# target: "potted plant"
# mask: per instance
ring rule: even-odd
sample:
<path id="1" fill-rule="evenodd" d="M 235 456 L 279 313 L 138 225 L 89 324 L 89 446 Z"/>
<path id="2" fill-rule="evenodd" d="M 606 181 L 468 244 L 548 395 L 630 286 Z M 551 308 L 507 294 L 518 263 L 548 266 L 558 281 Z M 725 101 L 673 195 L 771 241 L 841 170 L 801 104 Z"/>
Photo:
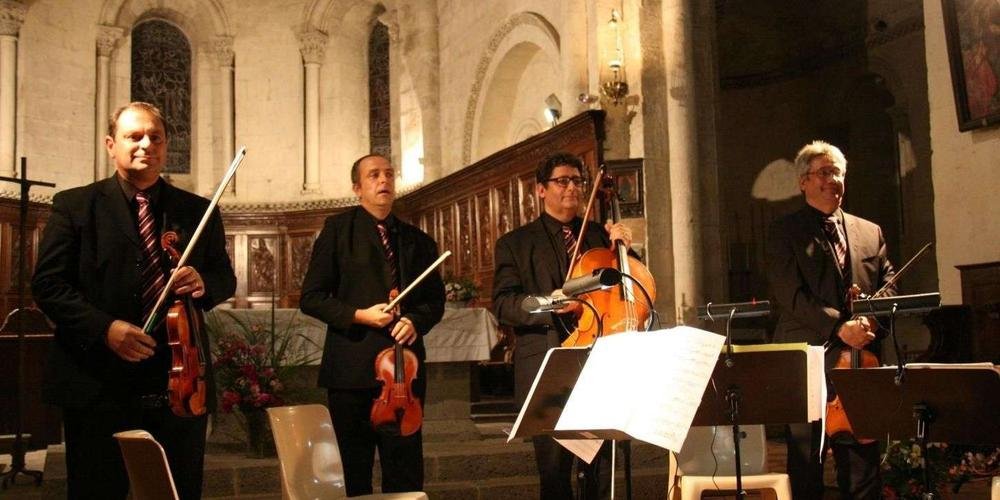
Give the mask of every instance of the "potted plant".
<path id="1" fill-rule="evenodd" d="M 467 306 L 478 297 L 479 290 L 475 282 L 468 278 L 464 277 L 455 277 L 449 276 L 445 278 L 446 306 L 452 308 Z"/>

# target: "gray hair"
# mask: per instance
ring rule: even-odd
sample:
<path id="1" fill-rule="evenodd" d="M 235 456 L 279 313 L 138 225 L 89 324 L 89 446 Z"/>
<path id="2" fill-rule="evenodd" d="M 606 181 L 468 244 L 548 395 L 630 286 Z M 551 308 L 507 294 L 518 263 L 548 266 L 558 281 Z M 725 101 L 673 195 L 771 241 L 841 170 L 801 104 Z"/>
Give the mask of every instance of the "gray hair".
<path id="1" fill-rule="evenodd" d="M 834 165 L 846 173 L 847 167 L 847 161 L 841 150 L 835 146 L 823 141 L 815 140 L 814 141 L 802 147 L 797 154 L 794 164 L 799 177 L 805 176 L 809 170 L 811 161 L 815 158 L 821 156 L 828 156 L 833 161 Z"/>

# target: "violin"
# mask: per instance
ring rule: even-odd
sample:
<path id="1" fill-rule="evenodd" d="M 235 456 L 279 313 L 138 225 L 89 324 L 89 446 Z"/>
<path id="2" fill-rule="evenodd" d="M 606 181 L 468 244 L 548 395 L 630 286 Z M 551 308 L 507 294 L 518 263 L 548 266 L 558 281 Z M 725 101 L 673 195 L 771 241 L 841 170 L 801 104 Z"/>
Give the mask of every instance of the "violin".
<path id="1" fill-rule="evenodd" d="M 833 437 L 846 434 L 853 436 L 853 430 L 838 394 L 833 401 L 827 403 L 827 416 L 825 426 L 825 431 L 828 436 Z M 869 351 L 850 348 L 841 350 L 834 368 L 874 368 L 880 366 L 878 358 Z M 872 294 L 869 298 L 876 298 L 884 296 L 894 289 L 895 284 L 918 259 L 931 247 L 933 243 L 927 243 L 894 274 L 890 277 L 882 287 Z M 858 300 L 861 295 L 861 288 L 855 283 L 848 291 L 846 303 L 852 321 L 861 315 L 854 313 L 854 302 Z M 874 439 L 859 439 L 858 442 L 864 444 L 874 442 Z"/>
<path id="2" fill-rule="evenodd" d="M 588 302 L 597 310 L 601 321 L 589 308 L 583 308 L 577 321 L 577 327 L 561 345 L 565 347 L 592 345 L 599 334 L 611 334 L 637 330 L 648 322 L 651 312 L 651 305 L 641 294 L 640 284 L 649 294 L 649 301 L 656 301 L 655 281 L 646 267 L 637 259 L 628 254 L 628 248 L 620 241 L 616 242 L 614 250 L 603 248 L 590 249 L 576 258 L 577 251 L 585 235 L 589 213 L 595 195 L 599 190 L 610 207 L 612 222 L 617 223 L 621 220 L 620 200 L 614 184 L 614 179 L 606 175 L 603 166 L 598 176 L 598 184 L 591 196 L 577 242 L 567 279 L 592 274 L 595 269 L 612 267 L 633 279 L 625 277 L 620 285 L 604 290 L 593 291 L 578 297 Z M 603 325 L 603 332 L 598 331 L 598 324 Z"/>
<path id="3" fill-rule="evenodd" d="M 375 429 L 404 436 L 412 435 L 421 428 L 423 418 L 421 400 L 413 394 L 412 385 L 419 368 L 419 360 L 412 350 L 406 348 L 396 341 L 392 347 L 384 349 L 376 356 L 374 365 L 376 378 L 382 385 L 381 393 L 374 401 L 370 415 L 371 422 Z M 399 296 L 399 291 L 393 288 L 389 296 L 390 303 Z M 395 322 L 389 325 L 390 331 Z"/>
<path id="4" fill-rule="evenodd" d="M 194 305 L 191 295 L 187 294 L 180 298 L 176 298 L 167 310 L 166 317 L 167 341 L 172 357 L 171 366 L 168 376 L 168 391 L 170 407 L 174 414 L 181 417 L 199 416 L 206 413 L 207 385 L 205 379 L 205 357 L 198 340 L 204 331 L 204 320 L 202 311 Z M 161 246 L 175 266 L 181 257 L 174 246 L 178 240 L 178 235 L 172 231 L 165 231 L 161 237 Z"/>
<path id="5" fill-rule="evenodd" d="M 832 438 L 847 435 L 853 436 L 854 432 L 838 394 L 833 401 L 827 403 L 827 416 L 825 424 L 825 433 Z M 878 359 L 871 351 L 850 347 L 841 351 L 834 368 L 849 368 L 853 369 L 864 368 L 875 368 L 881 365 Z M 848 292 L 847 301 L 848 310 L 852 313 L 852 320 L 858 318 L 853 313 L 853 302 L 860 297 L 861 290 L 859 286 L 854 283 Z M 859 444 L 866 444 L 876 441 L 872 439 L 858 439 Z"/>
<path id="6" fill-rule="evenodd" d="M 370 415 L 370 419 L 374 429 L 388 433 L 408 436 L 418 432 L 422 426 L 423 417 L 421 400 L 413 394 L 412 385 L 420 366 L 419 360 L 413 351 L 404 347 L 397 341 L 392 347 L 382 350 L 375 358 L 374 366 L 376 379 L 383 385 L 380 394 L 374 400 Z M 386 312 L 393 311 L 397 318 L 399 313 L 398 306 L 402 299 L 447 258 L 451 255 L 451 251 L 446 251 L 401 292 L 394 288 L 389 293 L 389 304 L 382 310 Z M 390 332 L 395 323 L 388 326 Z"/>
<path id="7" fill-rule="evenodd" d="M 175 414 L 182 417 L 204 415 L 206 410 L 205 356 L 197 341 L 204 328 L 203 316 L 189 296 L 179 300 L 175 299 L 166 314 L 168 343 L 172 353 L 172 363 L 168 373 L 168 390 L 171 408 Z M 229 168 L 220 182 L 213 197 L 181 255 L 172 246 L 179 240 L 176 233 L 168 231 L 161 236 L 161 245 L 171 258 L 175 269 L 179 269 L 185 266 L 192 251 L 226 188 L 246 154 L 246 147 L 241 147 L 234 157 Z M 151 334 L 161 318 L 161 311 L 174 284 L 177 274 L 172 272 L 143 326 L 143 333 Z"/>

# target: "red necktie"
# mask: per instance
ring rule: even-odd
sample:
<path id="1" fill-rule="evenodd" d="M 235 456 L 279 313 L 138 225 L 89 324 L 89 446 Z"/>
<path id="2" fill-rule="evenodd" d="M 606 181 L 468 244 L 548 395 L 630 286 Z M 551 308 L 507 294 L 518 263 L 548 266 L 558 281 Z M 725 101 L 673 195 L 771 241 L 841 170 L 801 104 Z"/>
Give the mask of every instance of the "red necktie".
<path id="1" fill-rule="evenodd" d="M 144 259 L 141 276 L 143 313 L 144 319 L 148 317 L 165 285 L 165 281 L 160 260 L 160 252 L 156 245 L 155 230 L 155 221 L 150 209 L 148 195 L 140 190 L 135 196 L 138 206 L 138 215 L 139 233 L 142 246 Z"/>

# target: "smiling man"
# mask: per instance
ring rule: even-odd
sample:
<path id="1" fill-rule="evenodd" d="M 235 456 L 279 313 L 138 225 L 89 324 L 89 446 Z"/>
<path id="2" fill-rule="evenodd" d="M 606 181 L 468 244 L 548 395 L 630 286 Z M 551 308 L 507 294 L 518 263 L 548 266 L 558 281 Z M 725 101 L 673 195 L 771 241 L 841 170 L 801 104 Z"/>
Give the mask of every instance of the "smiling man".
<path id="1" fill-rule="evenodd" d="M 158 244 L 161 233 L 167 229 L 179 234 L 178 251 L 183 251 L 209 205 L 208 200 L 169 185 L 159 177 L 167 155 L 168 139 L 161 111 L 148 103 L 134 102 L 116 110 L 110 121 L 105 144 L 116 173 L 106 180 L 56 193 L 40 247 L 32 288 L 35 302 L 57 326 L 43 388 L 45 401 L 63 407 L 69 498 L 125 499 L 129 483 L 114 432 L 135 429 L 148 430 L 164 447 L 181 499 L 200 498 L 207 415 L 179 418 L 170 410 L 166 394 L 171 355 L 162 323 L 147 335 L 141 329 L 171 271 L 177 275 L 171 291 L 174 296 L 190 294 L 198 308 L 207 310 L 232 296 L 237 282 L 225 248 L 225 235 L 219 211 L 215 210 L 184 268 L 172 271 Z M 208 408 L 214 409 L 214 384 L 208 371 Z M 201 346 L 208 346 L 204 336 L 197 340 Z"/>
<path id="2" fill-rule="evenodd" d="M 348 497 L 372 493 L 372 470 L 377 447 L 382 473 L 382 492 L 418 491 L 423 488 L 422 436 L 420 431 L 408 436 L 373 430 L 370 417 L 373 400 L 380 394 L 374 368 L 377 354 L 399 342 L 413 350 L 422 363 L 412 388 L 423 403 L 426 390 L 423 337 L 443 316 L 445 296 L 440 273 L 435 270 L 402 301 L 397 312 L 383 312 L 392 289 L 401 291 L 438 258 L 437 245 L 426 233 L 392 215 L 396 173 L 388 159 L 379 155 L 366 155 L 357 160 L 351 168 L 351 182 L 361 205 L 327 219 L 323 229 L 314 244 L 310 264 L 303 282 L 300 306 L 303 312 L 326 323 L 328 328 L 319 375 L 319 385 L 328 389 L 328 401 L 342 458 Z"/>
<path id="3" fill-rule="evenodd" d="M 841 210 L 848 162 L 839 148 L 822 141 L 814 141 L 800 149 L 795 161 L 805 205 L 799 210 L 775 222 L 770 229 L 767 251 L 767 270 L 778 317 L 774 335 L 774 342 L 806 342 L 812 345 L 827 345 L 826 368 L 831 370 L 843 348 L 866 349 L 876 338 L 876 323 L 863 316 L 854 319 L 849 311 L 847 295 L 852 285 L 857 285 L 862 293 L 870 294 L 882 287 L 894 273 L 880 226 Z M 837 479 L 842 498 L 863 499 L 880 498 L 881 488 L 878 473 L 879 452 L 877 443 L 861 444 L 851 436 L 832 436 L 829 440 L 837 465 Z M 795 498 L 821 498 L 823 494 L 822 462 L 819 447 L 821 426 L 817 423 L 789 424 L 786 434 L 788 450 L 788 470 Z M 832 386 L 828 384 L 831 400 L 835 395 Z"/>
<path id="4" fill-rule="evenodd" d="M 515 403 L 522 406 L 548 348 L 559 346 L 575 322 L 574 312 L 580 308 L 578 302 L 552 313 L 527 313 L 520 306 L 528 295 L 549 295 L 563 286 L 572 247 L 585 224 L 578 214 L 587 185 L 583 162 L 576 156 L 566 153 L 554 153 L 545 158 L 536 170 L 536 194 L 542 201 L 543 213 L 535 220 L 502 236 L 496 243 L 493 297 L 494 311 L 500 323 L 513 328 L 517 338 L 514 363 L 515 377 Z M 570 478 L 574 456 L 548 436 L 534 437 L 535 458 L 540 480 L 540 499 L 573 499 Z M 628 247 L 631 243 L 631 233 L 623 223 L 601 225 L 587 221 L 579 253 L 592 248 L 611 248 L 613 242 L 621 241 Z M 608 497 L 610 484 L 602 479 L 608 471 L 608 454 L 605 450 L 590 466 L 580 463 L 586 478 L 580 498 L 591 499 Z"/>

